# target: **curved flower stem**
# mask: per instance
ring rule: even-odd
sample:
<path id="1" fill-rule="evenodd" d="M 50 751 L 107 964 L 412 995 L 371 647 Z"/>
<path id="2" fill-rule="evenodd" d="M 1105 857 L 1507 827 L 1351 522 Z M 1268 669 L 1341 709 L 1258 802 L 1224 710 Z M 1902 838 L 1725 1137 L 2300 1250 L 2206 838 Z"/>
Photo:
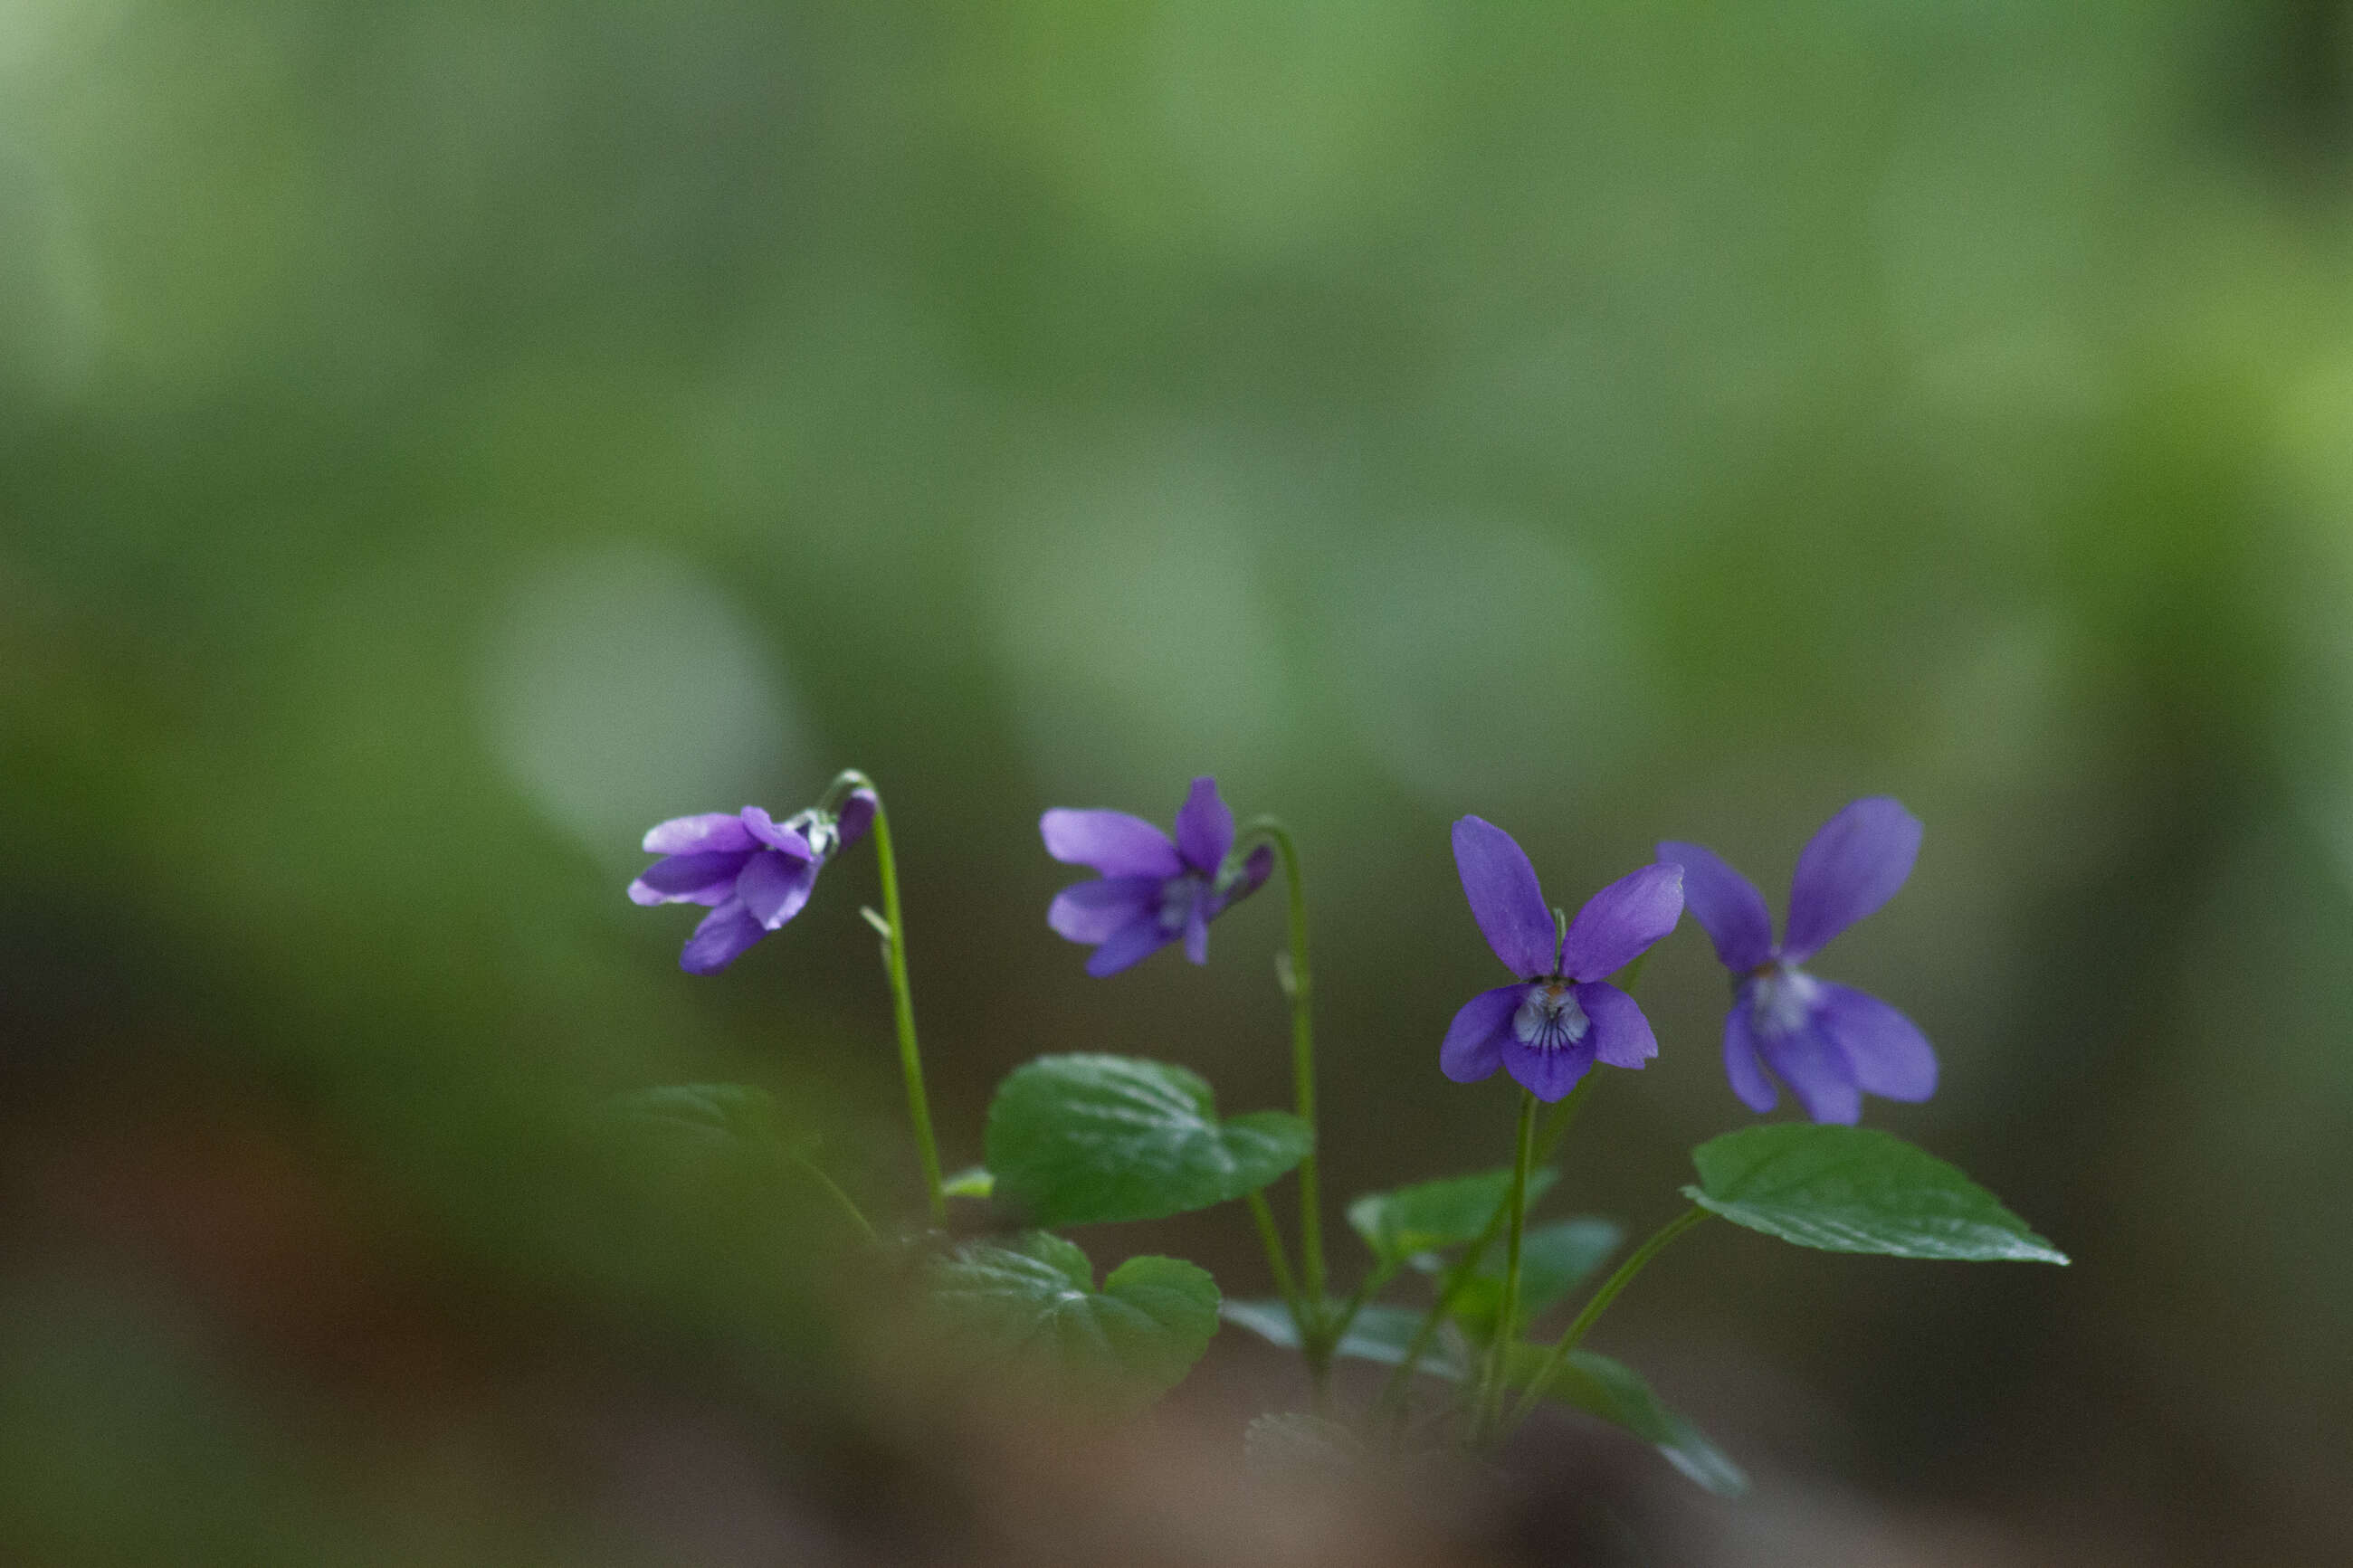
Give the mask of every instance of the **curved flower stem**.
<path id="1" fill-rule="evenodd" d="M 1707 1217 L 1708 1211 L 1694 1205 L 1655 1232 L 1597 1290 L 1535 1370 L 1509 1420 L 1497 1431 L 1497 1436 L 1525 1419 L 1570 1352 L 1574 1350 L 1615 1299 L 1659 1253 L 1683 1234 Z"/>
<path id="2" fill-rule="evenodd" d="M 1504 1288 L 1478 1417 L 1473 1422 L 1474 1436 L 1499 1436 L 1506 1370 L 1512 1347 L 1515 1341 L 1521 1284 L 1528 1177 L 1532 1164 L 1537 1100 L 1533 1092 L 1523 1089 L 1516 1123 L 1514 1170 L 1507 1198 L 1506 1261 Z"/>
<path id="3" fill-rule="evenodd" d="M 907 967 L 903 917 L 887 811 L 871 779 L 858 770 L 843 770 L 830 784 L 819 803 L 820 809 L 832 810 L 845 795 L 861 787 L 874 792 L 877 803 L 871 828 L 883 895 L 886 932 L 884 957 L 892 990 L 895 1026 L 910 1114 L 923 1170 L 932 1223 L 938 1227 L 947 1224 L 947 1208 L 918 1046 Z"/>
<path id="4" fill-rule="evenodd" d="M 1294 1111 L 1308 1127 L 1313 1140 L 1318 1137 L 1312 1012 L 1313 989 L 1303 881 L 1296 846 L 1288 828 L 1278 818 L 1261 816 L 1245 823 L 1229 857 L 1229 866 L 1238 866 L 1243 847 L 1255 837 L 1272 843 L 1282 864 L 1286 885 L 1289 947 L 1283 986 L 1292 1006 Z M 1317 1147 L 1314 1142 L 1297 1168 L 1300 1211 L 1301 1295 L 1293 1317 L 1303 1304 L 1309 1316 L 1296 1322 L 1319 1399 L 1327 1377 L 1332 1345 L 1324 1318 L 1325 1262 L 1322 1238 L 1320 1186 Z"/>
<path id="5" fill-rule="evenodd" d="M 1507 1205 L 1499 1204 L 1482 1232 L 1467 1247 L 1445 1277 L 1435 1300 L 1426 1313 L 1403 1359 L 1392 1370 L 1377 1402 L 1376 1415 L 1393 1416 L 1401 1415 L 1412 1374 L 1428 1352 L 1461 1291 L 1472 1278 L 1508 1217 Z M 1538 1130 L 1534 1164 L 1548 1161 L 1574 1125 L 1601 1077 L 1598 1071 L 1588 1071 L 1569 1095 L 1550 1109 Z"/>

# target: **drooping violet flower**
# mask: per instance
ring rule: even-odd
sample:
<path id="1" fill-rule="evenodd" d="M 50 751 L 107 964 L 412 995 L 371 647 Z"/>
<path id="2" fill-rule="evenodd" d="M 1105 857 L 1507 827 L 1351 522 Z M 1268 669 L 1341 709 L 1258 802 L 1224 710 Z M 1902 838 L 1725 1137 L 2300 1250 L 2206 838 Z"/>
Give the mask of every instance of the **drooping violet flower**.
<path id="1" fill-rule="evenodd" d="M 1049 926 L 1068 940 L 1096 946 L 1086 964 L 1087 973 L 1100 978 L 1120 972 L 1181 938 L 1187 956 L 1197 965 L 1207 962 L 1208 921 L 1265 883 L 1272 868 L 1272 848 L 1261 845 L 1229 875 L 1222 866 L 1237 837 L 1233 815 L 1219 795 L 1213 776 L 1196 777 L 1176 819 L 1176 838 L 1139 817 L 1112 810 L 1049 809 L 1039 820 L 1045 847 L 1057 860 L 1092 868 L 1101 879 L 1071 886 L 1057 896 L 1049 910 Z"/>
<path id="2" fill-rule="evenodd" d="M 1631 996 L 1604 981 L 1674 929 L 1683 910 L 1682 872 L 1670 865 L 1652 864 L 1599 891 L 1561 931 L 1546 905 L 1531 862 L 1510 835 L 1474 816 L 1454 824 L 1452 840 L 1463 888 L 1480 929 L 1496 955 L 1522 981 L 1481 994 L 1458 1011 L 1441 1047 L 1440 1069 L 1459 1083 L 1483 1080 L 1500 1067 L 1541 1100 L 1557 1102 L 1596 1062 L 1638 1069 L 1658 1051 L 1651 1026 Z"/>
<path id="3" fill-rule="evenodd" d="M 778 825 L 762 807 L 748 805 L 736 814 L 702 814 L 672 819 L 649 829 L 642 842 L 645 852 L 663 856 L 627 889 L 632 901 L 646 906 L 684 901 L 712 907 L 682 949 L 680 965 L 691 973 L 712 973 L 723 969 L 762 937 L 790 921 L 806 905 L 821 866 L 834 854 L 862 837 L 873 821 L 878 797 L 863 787 L 849 794 L 835 814 L 810 808 Z"/>
<path id="4" fill-rule="evenodd" d="M 1784 940 L 1775 944 L 1766 902 L 1752 883 L 1710 850 L 1694 844 L 1667 841 L 1658 846 L 1661 861 L 1682 867 L 1690 905 L 1731 974 L 1735 994 L 1724 1034 L 1725 1068 L 1736 1094 L 1755 1111 L 1771 1110 L 1778 1097 L 1766 1069 L 1786 1081 L 1814 1121 L 1857 1122 L 1863 1093 L 1907 1102 L 1926 1100 L 1937 1085 L 1937 1062 L 1932 1047 L 1908 1016 L 1866 993 L 1813 978 L 1801 967 L 1841 931 L 1883 906 L 1908 879 L 1920 844 L 1923 827 L 1894 798 L 1857 799 L 1832 816 L 1805 847 L 1795 872 Z"/>

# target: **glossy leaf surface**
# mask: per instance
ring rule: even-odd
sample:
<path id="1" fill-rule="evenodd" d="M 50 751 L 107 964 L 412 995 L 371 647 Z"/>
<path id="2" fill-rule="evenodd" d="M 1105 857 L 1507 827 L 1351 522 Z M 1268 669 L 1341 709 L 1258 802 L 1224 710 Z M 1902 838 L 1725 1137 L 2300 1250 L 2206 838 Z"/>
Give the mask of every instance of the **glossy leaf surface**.
<path id="1" fill-rule="evenodd" d="M 1221 1121 L 1208 1082 L 1184 1068 L 1138 1058 L 1093 1054 L 1043 1057 L 1016 1070 L 1001 1084 L 988 1113 L 985 1147 L 997 1198 L 1033 1224 L 1050 1226 L 1166 1217 L 1240 1197 L 1289 1172 L 1310 1150 L 1313 1137 L 1304 1123 L 1284 1112 L 1264 1110 Z"/>
<path id="2" fill-rule="evenodd" d="M 1737 1224 L 1799 1245 L 1829 1250 L 1944 1260 L 2027 1260 L 2065 1264 L 2067 1258 L 1954 1166 L 1875 1129 L 1788 1122 L 1752 1128 L 1710 1141 L 1693 1151 L 1701 1183 L 1683 1189 L 1694 1203 Z"/>
<path id="3" fill-rule="evenodd" d="M 1219 1291 L 1208 1272 L 1190 1263 L 1164 1257 L 1138 1257 L 1121 1264 L 1096 1289 L 1090 1258 L 1076 1244 L 1044 1232 L 1030 1232 L 1010 1240 L 968 1242 L 932 1265 L 931 1295 L 951 1320 L 974 1334 L 1015 1382 L 1035 1379 L 1080 1399 L 1110 1404 L 1147 1403 L 1178 1383 L 1204 1352 L 1219 1323 Z"/>

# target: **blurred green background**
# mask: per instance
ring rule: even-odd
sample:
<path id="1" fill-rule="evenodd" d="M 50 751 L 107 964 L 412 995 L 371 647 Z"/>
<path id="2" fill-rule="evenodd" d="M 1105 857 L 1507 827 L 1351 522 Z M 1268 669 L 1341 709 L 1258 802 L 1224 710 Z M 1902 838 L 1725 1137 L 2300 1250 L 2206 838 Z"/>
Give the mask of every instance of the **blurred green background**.
<path id="1" fill-rule="evenodd" d="M 1333 1195 L 1504 1159 L 1510 1098 L 1440 1080 L 1434 1051 L 1454 1006 L 1497 976 L 1456 889 L 1445 825 L 1472 810 L 1510 827 L 1568 902 L 1680 836 L 1712 843 L 1780 899 L 1804 836 L 1854 795 L 1896 793 L 1928 826 L 1913 883 L 1818 966 L 1906 1007 L 1940 1047 L 1941 1094 L 1870 1118 L 1957 1159 L 2077 1258 L 2068 1272 L 1834 1260 L 1711 1229 L 1662 1262 L 1602 1334 L 1716 1431 L 1759 1479 L 1643 1561 L 2336 1564 L 2353 1555 L 2353 8 L 2316 0 L 1886 0 L 1528 5 L 1376 0 L 793 4 L 620 0 L 0 0 L 0 1547 L 19 1563 L 829 1563 L 855 1554 L 817 1523 L 858 1472 L 824 1435 L 852 1406 L 813 1294 L 743 1212 L 683 1226 L 554 1131 L 617 1089 L 724 1077 L 776 1089 L 874 1203 L 913 1194 L 861 856 L 828 872 L 807 915 L 715 981 L 674 968 L 691 916 L 625 902 L 643 827 L 681 811 L 803 804 L 843 764 L 882 782 L 904 858 L 917 994 L 950 1162 L 969 1162 L 994 1079 L 1041 1049 L 1120 1049 L 1191 1063 L 1238 1109 L 1286 1096 L 1275 898 L 1223 919 L 1205 972 L 1168 956 L 1102 984 L 1044 926 L 1043 806 L 1111 805 L 1166 820 L 1195 772 L 1297 826 L 1314 900 Z M 1644 978 L 1662 1058 L 1607 1085 L 1555 1202 L 1654 1223 L 1694 1141 L 1748 1121 L 1716 1065 L 1720 974 L 1688 927 Z M 1090 1236 L 1098 1260 L 1169 1245 L 1263 1289 L 1239 1215 Z"/>

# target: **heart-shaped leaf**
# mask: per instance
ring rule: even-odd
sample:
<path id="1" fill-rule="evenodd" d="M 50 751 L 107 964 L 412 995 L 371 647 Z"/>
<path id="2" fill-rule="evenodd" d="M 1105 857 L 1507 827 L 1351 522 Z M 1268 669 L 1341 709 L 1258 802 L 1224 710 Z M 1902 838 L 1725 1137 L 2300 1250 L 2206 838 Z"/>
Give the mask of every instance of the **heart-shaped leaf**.
<path id="1" fill-rule="evenodd" d="M 1748 1486 L 1744 1471 L 1683 1417 L 1660 1401 L 1641 1374 L 1611 1358 L 1579 1350 L 1571 1352 L 1543 1389 L 1543 1395 L 1599 1417 L 1653 1445 L 1675 1468 L 1706 1489 L 1726 1496 L 1742 1494 Z M 1523 1387 L 1541 1366 L 1546 1348 L 1525 1343 L 1514 1347 L 1506 1379 Z"/>
<path id="2" fill-rule="evenodd" d="M 1351 1225 L 1379 1260 L 1395 1267 L 1418 1255 L 1472 1242 L 1483 1234 L 1507 1199 L 1513 1172 L 1504 1169 L 1460 1177 L 1439 1179 L 1357 1198 L 1346 1212 Z M 1531 1205 L 1558 1178 L 1556 1170 L 1539 1166 L 1530 1172 L 1528 1200 Z"/>
<path id="3" fill-rule="evenodd" d="M 1883 1131 L 1845 1126 L 1787 1123 L 1751 1128 L 1712 1140 L 1693 1152 L 1701 1184 L 1683 1189 L 1694 1203 L 1736 1223 L 1796 1244 L 1827 1250 L 1944 1260 L 2028 1260 L 2066 1264 L 2068 1258 L 1955 1167 Z"/>
<path id="4" fill-rule="evenodd" d="M 1060 1226 L 1159 1218 L 1215 1205 L 1261 1188 L 1294 1166 L 1312 1149 L 1313 1136 L 1303 1121 L 1284 1112 L 1261 1111 L 1220 1121 L 1208 1083 L 1183 1068 L 1137 1058 L 1086 1054 L 1043 1057 L 1016 1070 L 1000 1086 L 988 1111 L 985 1151 L 997 1197 L 1036 1226 Z"/>
<path id="5" fill-rule="evenodd" d="M 1561 1300 L 1600 1266 L 1623 1240 L 1623 1230 L 1611 1221 L 1587 1216 L 1531 1226 L 1524 1236 L 1520 1321 L 1522 1326 Z M 1507 1259 L 1503 1245 L 1490 1247 L 1478 1269 L 1458 1290 L 1451 1313 L 1481 1340 L 1492 1337 L 1502 1304 Z"/>
<path id="6" fill-rule="evenodd" d="M 1092 1403 L 1146 1404 L 1177 1384 L 1204 1352 L 1218 1325 L 1219 1295 L 1209 1274 L 1191 1263 L 1163 1257 L 1135 1257 L 1117 1267 L 1096 1290 L 1090 1259 L 1073 1242 L 1043 1232 L 1030 1232 L 1007 1242 L 968 1242 L 932 1266 L 931 1293 L 941 1309 L 979 1340 L 1008 1373 Z"/>

